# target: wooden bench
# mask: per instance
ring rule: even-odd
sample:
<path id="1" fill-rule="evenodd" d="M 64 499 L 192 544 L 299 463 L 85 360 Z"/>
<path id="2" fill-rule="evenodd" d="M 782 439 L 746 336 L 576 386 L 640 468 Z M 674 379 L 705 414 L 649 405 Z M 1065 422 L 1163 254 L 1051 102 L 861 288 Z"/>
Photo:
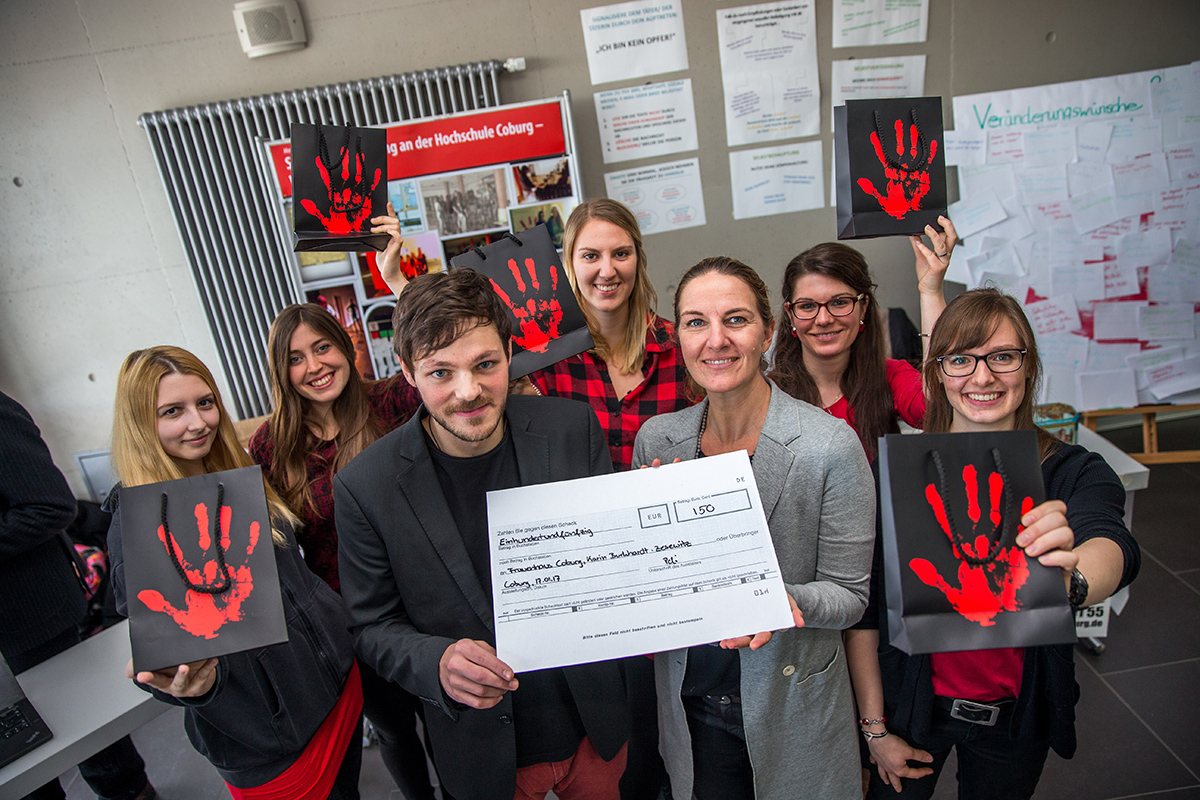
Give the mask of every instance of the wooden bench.
<path id="1" fill-rule="evenodd" d="M 1120 408 L 1085 411 L 1082 415 L 1083 424 L 1089 429 L 1095 431 L 1097 419 L 1101 417 L 1135 415 L 1142 415 L 1143 441 L 1143 451 L 1128 454 L 1142 464 L 1155 464 L 1200 462 L 1200 450 L 1182 450 L 1162 451 L 1158 450 L 1158 438 L 1156 420 L 1157 413 L 1163 412 L 1200 410 L 1200 404 L 1180 404 L 1178 405 L 1144 405 L 1131 408 Z"/>

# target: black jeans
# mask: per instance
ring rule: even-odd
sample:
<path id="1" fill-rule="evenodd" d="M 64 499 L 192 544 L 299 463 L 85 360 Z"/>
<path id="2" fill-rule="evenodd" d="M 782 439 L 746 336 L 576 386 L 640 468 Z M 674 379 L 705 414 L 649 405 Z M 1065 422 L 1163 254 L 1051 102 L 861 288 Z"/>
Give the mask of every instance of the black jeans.
<path id="1" fill-rule="evenodd" d="M 686 697 L 682 697 L 692 743 L 694 781 L 693 794 L 696 800 L 754 800 L 753 774 L 745 739 L 740 698 L 707 696 L 703 697 Z"/>
<path id="2" fill-rule="evenodd" d="M 327 800 L 360 800 L 358 787 L 360 775 L 362 752 L 362 715 L 358 718 L 356 729 L 352 734 L 343 757 L 342 763 L 329 794 Z"/>
<path id="3" fill-rule="evenodd" d="M 148 782 L 143 761 L 129 737 L 126 736 L 80 763 L 78 768 L 83 779 L 101 800 L 130 800 L 143 790 Z M 14 673 L 20 673 L 77 644 L 79 640 L 76 630 L 72 628 L 59 634 L 46 643 L 26 652 L 12 655 L 7 661 Z M 56 778 L 26 796 L 25 800 L 63 800 L 65 793 Z"/>
<path id="4" fill-rule="evenodd" d="M 925 750 L 934 757 L 932 774 L 920 779 L 902 779 L 903 791 L 898 794 L 880 779 L 877 768 L 872 764 L 870 786 L 867 797 L 871 800 L 890 798 L 926 800 L 932 796 L 941 771 L 952 749 L 957 750 L 959 798 L 974 800 L 1015 800 L 1032 797 L 1043 769 L 1049 750 L 1048 740 L 1027 741 L 1011 739 L 1008 734 L 1011 708 L 1011 701 L 1004 709 L 994 726 L 986 726 L 951 718 L 949 710 L 938 707 L 933 708 L 930 736 L 923 742 L 915 742 L 903 731 L 893 729 L 893 733 L 902 737 L 914 747 Z"/>
<path id="5" fill-rule="evenodd" d="M 408 800 L 433 800 L 434 792 L 429 779 L 425 750 L 417 733 L 416 723 L 420 702 L 398 685 L 381 677 L 369 666 L 359 660 L 364 700 L 364 714 L 371 722 L 377 737 L 383 762 L 394 782 Z"/>

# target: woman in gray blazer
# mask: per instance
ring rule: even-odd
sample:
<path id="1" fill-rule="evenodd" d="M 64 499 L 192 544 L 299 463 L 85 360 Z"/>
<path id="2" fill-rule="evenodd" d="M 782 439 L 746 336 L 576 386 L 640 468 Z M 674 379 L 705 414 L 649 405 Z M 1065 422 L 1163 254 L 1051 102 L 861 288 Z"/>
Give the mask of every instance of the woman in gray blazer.
<path id="1" fill-rule="evenodd" d="M 852 697 L 840 631 L 858 620 L 866 606 L 873 540 L 874 494 L 870 469 L 854 431 L 842 421 L 785 394 L 764 377 L 764 357 L 775 328 L 766 286 L 753 269 L 729 257 L 702 260 L 685 274 L 675 294 L 676 327 L 688 372 L 707 393 L 706 401 L 689 409 L 649 419 L 639 432 L 634 449 L 634 466 L 647 466 L 741 450 L 748 450 L 797 627 L 659 654 L 655 658 L 662 750 L 676 799 L 796 797 L 861 798 L 862 792 Z"/>

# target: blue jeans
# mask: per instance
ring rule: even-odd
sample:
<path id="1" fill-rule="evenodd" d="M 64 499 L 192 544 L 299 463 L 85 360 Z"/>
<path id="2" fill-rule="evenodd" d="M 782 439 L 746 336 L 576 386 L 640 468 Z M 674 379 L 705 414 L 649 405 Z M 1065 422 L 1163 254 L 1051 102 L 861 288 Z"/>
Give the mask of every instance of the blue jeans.
<path id="1" fill-rule="evenodd" d="M 932 767 L 933 773 L 921 779 L 902 779 L 903 791 L 899 794 L 880 779 L 876 766 L 870 766 L 871 780 L 867 797 L 871 800 L 890 798 L 926 800 L 932 796 L 942 769 L 952 749 L 956 750 L 958 765 L 959 798 L 974 800 L 1015 800 L 1032 797 L 1049 752 L 1049 740 L 1028 741 L 1014 740 L 1008 736 L 1011 701 L 992 727 L 952 718 L 948 709 L 934 707 L 929 738 L 922 742 L 913 741 L 906 732 L 892 727 L 892 733 L 899 735 L 915 747 L 929 752 L 934 758 L 933 763 L 922 765 Z"/>

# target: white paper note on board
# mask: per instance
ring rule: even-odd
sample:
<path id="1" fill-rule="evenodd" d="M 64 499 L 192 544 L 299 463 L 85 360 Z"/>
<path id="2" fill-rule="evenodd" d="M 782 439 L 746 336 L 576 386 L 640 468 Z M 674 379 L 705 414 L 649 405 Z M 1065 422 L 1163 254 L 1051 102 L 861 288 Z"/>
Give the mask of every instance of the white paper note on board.
<path id="1" fill-rule="evenodd" d="M 1137 311 L 1138 339 L 1145 341 L 1176 340 L 1195 340 L 1195 315 L 1193 303 L 1177 303 L 1175 304 L 1161 304 L 1140 306 Z"/>
<path id="2" fill-rule="evenodd" d="M 1181 393 L 1200 389 L 1200 354 L 1149 369 L 1145 371 L 1151 393 L 1160 401 Z"/>
<path id="3" fill-rule="evenodd" d="M 1129 408 L 1137 405 L 1137 397 L 1136 380 L 1132 369 L 1108 370 L 1110 371 L 1084 372 L 1077 374 L 1077 394 L 1076 411 L 1087 411 L 1111 408 Z"/>
<path id="4" fill-rule="evenodd" d="M 1157 191 L 1168 187 L 1170 181 L 1165 154 L 1160 152 L 1138 156 L 1128 162 L 1112 165 L 1115 192 L 1119 195 L 1150 191 Z"/>
<path id="5" fill-rule="evenodd" d="M 727 142 L 730 147 L 820 134 L 820 87 L 818 78 L 816 33 L 813 0 L 793 0 L 717 10 L 718 43 L 723 80 Z"/>
<path id="6" fill-rule="evenodd" d="M 945 130 L 943 134 L 944 157 L 946 166 L 981 166 L 986 164 L 986 136 L 983 132 L 969 131 Z"/>
<path id="7" fill-rule="evenodd" d="M 1105 302 L 1094 304 L 1094 329 L 1093 338 L 1098 341 L 1111 340 L 1138 340 L 1138 309 L 1147 304 L 1140 302 Z"/>
<path id="8" fill-rule="evenodd" d="M 1024 163 L 1028 165 L 1063 165 L 1077 160 L 1076 129 L 1071 127 L 1065 127 L 1023 132 Z"/>
<path id="9" fill-rule="evenodd" d="M 984 192 L 970 199 L 962 200 L 949 205 L 948 216 L 953 222 L 960 237 L 967 238 L 1007 219 L 1008 215 L 998 197 L 990 192 Z"/>
<path id="10" fill-rule="evenodd" d="M 1080 328 L 1080 320 L 1074 297 L 1068 294 L 1056 296 L 1046 300 L 1027 304 L 1025 310 L 1038 337 L 1055 334 L 1065 334 Z"/>
<path id="11" fill-rule="evenodd" d="M 683 21 L 681 0 L 635 0 L 629 2 L 580 10 L 587 59 L 592 85 L 688 69 L 687 49 Z"/>
<path id="12" fill-rule="evenodd" d="M 1077 141 L 1077 149 L 1079 161 L 1102 162 L 1104 161 L 1112 131 L 1112 124 L 1104 122 L 1083 123 L 1076 129 Z"/>
<path id="13" fill-rule="evenodd" d="M 1181 360 L 1185 357 L 1183 346 L 1165 346 L 1143 351 L 1129 356 L 1126 360 L 1128 365 L 1135 370 L 1135 374 L 1137 378 L 1137 388 L 1141 390 L 1148 387 L 1150 381 L 1146 374 L 1148 370 L 1157 369 L 1173 362 Z"/>

